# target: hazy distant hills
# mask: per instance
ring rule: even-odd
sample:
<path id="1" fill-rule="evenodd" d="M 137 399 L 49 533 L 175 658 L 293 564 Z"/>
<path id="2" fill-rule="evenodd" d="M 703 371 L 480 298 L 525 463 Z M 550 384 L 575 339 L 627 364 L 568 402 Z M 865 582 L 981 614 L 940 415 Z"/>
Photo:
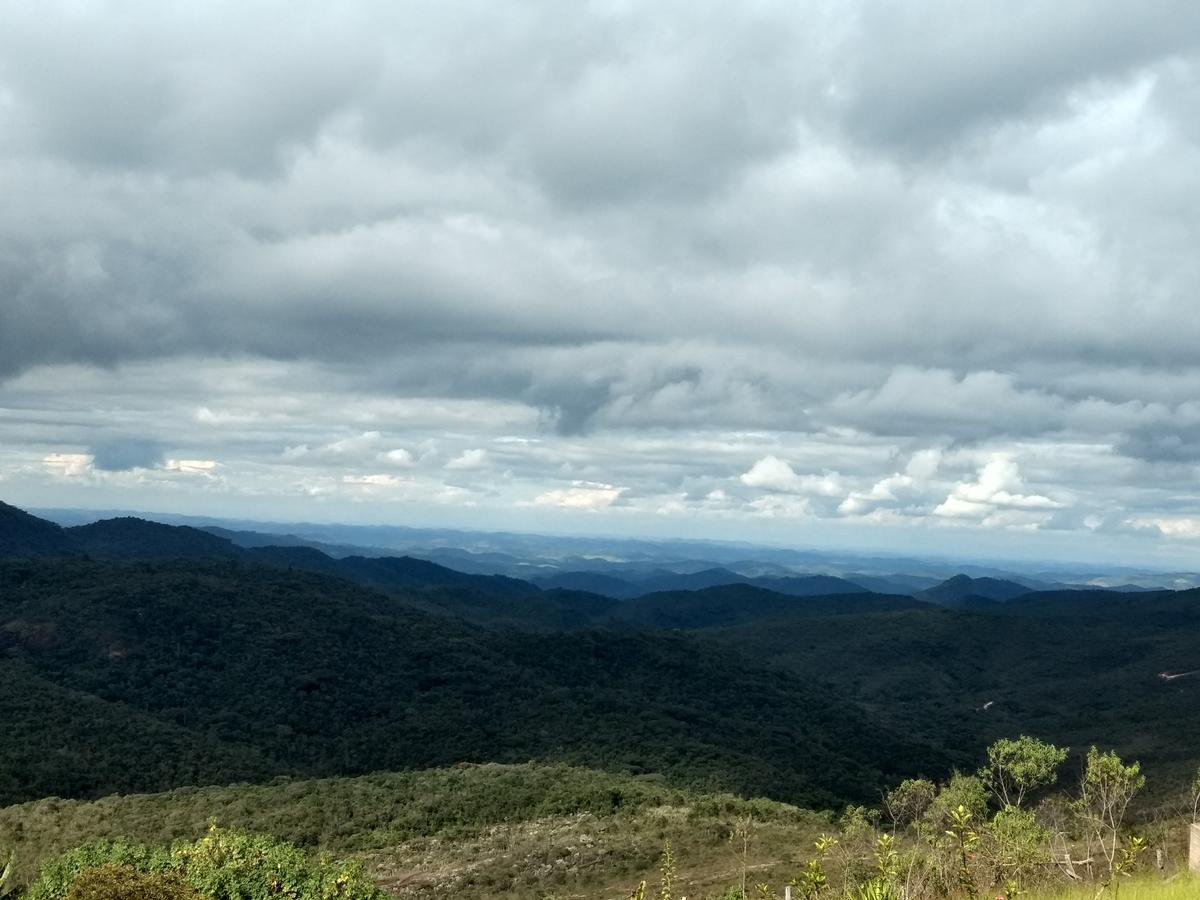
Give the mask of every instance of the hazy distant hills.
<path id="1" fill-rule="evenodd" d="M 100 518 L 136 517 L 208 530 L 244 548 L 271 546 L 309 546 L 337 559 L 346 556 L 407 556 L 430 561 L 459 572 L 485 575 L 498 574 L 541 584 L 544 578 L 571 573 L 597 573 L 635 584 L 664 573 L 691 573 L 720 568 L 747 579 L 818 575 L 838 577 L 875 592 L 914 594 L 933 587 L 955 575 L 1016 581 L 1033 590 L 1100 587 L 1117 590 L 1176 590 L 1200 586 L 1200 573 L 1169 572 L 1110 564 L 1080 565 L 1047 562 L 1006 564 L 911 557 L 891 554 L 770 547 L 727 541 L 663 540 L 551 535 L 393 526 L 376 526 L 218 519 L 164 513 L 108 512 L 63 509 L 34 512 L 63 526 L 85 524 Z M 596 591 L 603 583 L 590 586 L 566 581 L 548 586 Z M 611 583 L 602 592 L 616 597 L 622 586 Z M 679 585 L 663 585 L 658 589 L 675 589 Z"/>
<path id="2" fill-rule="evenodd" d="M 505 553 L 470 553 L 442 547 L 435 556 L 462 569 L 415 557 L 388 555 L 351 546 L 322 543 L 294 534 L 273 534 L 208 526 L 170 525 L 127 515 L 64 528 L 0 503 L 0 558 L 45 558 L 83 556 L 114 560 L 237 560 L 325 574 L 385 589 L 453 587 L 515 597 L 542 591 L 583 593 L 619 600 L 741 584 L 796 598 L 872 593 L 909 596 L 941 606 L 974 607 L 1009 601 L 1036 589 L 1028 584 L 994 576 L 958 574 L 938 583 L 925 576 L 896 573 L 885 576 L 858 573 L 853 579 L 823 574 L 797 574 L 773 564 L 743 560 L 738 565 L 769 574 L 750 575 L 721 566 L 697 567 L 681 571 L 650 567 L 635 561 L 627 564 L 605 563 L 606 570 L 533 571 L 527 580 L 494 573 L 489 566 L 510 570 L 521 568 Z M 459 611 L 451 598 L 441 594 L 434 608 L 483 622 L 513 621 L 539 627 L 545 625 L 526 603 L 522 612 L 469 602 Z M 565 607 L 561 597 L 540 606 L 552 623 L 603 624 L 611 618 L 601 603 L 587 617 Z M 1144 590 L 1135 585 L 1124 585 L 1119 590 Z M 597 559 L 576 560 L 597 566 Z"/>
<path id="3" fill-rule="evenodd" d="M 987 577 L 973 578 L 961 573 L 935 586 L 913 594 L 918 598 L 927 602 L 950 606 L 977 605 L 981 603 L 1004 602 L 1031 592 L 1030 588 L 1013 581 Z"/>
<path id="4" fill-rule="evenodd" d="M 405 557 L 334 557 L 298 542 L 285 546 L 270 545 L 262 535 L 251 547 L 240 546 L 218 533 L 183 525 L 169 525 L 134 517 L 120 517 L 64 528 L 0 503 L 0 559 L 33 559 L 87 557 L 98 560 L 146 561 L 181 560 L 225 560 L 254 563 L 327 574 L 366 584 L 390 587 L 449 585 L 479 588 L 498 593 L 525 593 L 538 590 L 528 583 L 501 576 L 478 576 L 459 572 L 424 560 Z"/>
<path id="5" fill-rule="evenodd" d="M 749 584 L 715 586 L 697 591 L 678 591 L 649 594 L 615 607 L 610 616 L 610 622 L 645 629 L 677 629 L 696 630 L 720 628 L 779 618 L 792 621 L 813 616 L 847 616 L 868 611 L 878 613 L 927 606 L 911 597 L 882 595 L 865 592 L 803 597 L 778 593 Z"/>
<path id="6" fill-rule="evenodd" d="M 863 593 L 867 591 L 863 586 L 841 578 L 823 575 L 776 577 L 748 577 L 724 568 L 711 568 L 692 573 L 681 573 L 658 571 L 645 578 L 635 580 L 604 573 L 574 571 L 533 578 L 533 583 L 545 589 L 561 589 L 587 591 L 618 599 L 629 599 L 655 593 L 679 591 L 694 591 L 712 587 L 743 584 L 793 596 L 821 596 L 835 594 Z"/>

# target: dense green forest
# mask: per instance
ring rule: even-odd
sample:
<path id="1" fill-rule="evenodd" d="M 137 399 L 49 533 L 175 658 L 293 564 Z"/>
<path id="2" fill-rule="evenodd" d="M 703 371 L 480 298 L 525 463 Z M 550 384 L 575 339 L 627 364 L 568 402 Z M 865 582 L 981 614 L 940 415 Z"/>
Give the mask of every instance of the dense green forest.
<path id="1" fill-rule="evenodd" d="M 0 717 L 23 724 L 0 735 L 7 802 L 53 794 L 81 796 L 286 774 L 329 775 L 475 761 L 565 760 L 634 772 L 662 772 L 683 783 L 761 793 L 821 807 L 869 797 L 895 776 L 944 770 L 951 762 L 943 753 L 882 728 L 801 677 L 767 668 L 690 635 L 595 631 L 554 634 L 490 630 L 420 611 L 400 599 L 328 577 L 236 563 L 72 561 L 0 564 L 0 665 L 6 674 L 0 692 Z M 54 752 L 31 753 L 26 729 Z M 30 717 L 31 692 L 47 715 Z M 71 719 L 70 730 L 53 733 L 56 718 Z M 178 753 L 190 735 L 197 749 Z M 86 733 L 112 738 L 81 741 Z M 127 765 L 136 746 L 138 766 Z"/>

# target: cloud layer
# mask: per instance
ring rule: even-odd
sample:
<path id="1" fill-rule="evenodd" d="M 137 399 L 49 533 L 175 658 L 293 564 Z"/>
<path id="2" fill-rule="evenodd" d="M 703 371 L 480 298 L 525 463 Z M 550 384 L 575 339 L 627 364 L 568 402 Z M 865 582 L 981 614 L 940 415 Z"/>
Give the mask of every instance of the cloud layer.
<path id="1" fill-rule="evenodd" d="M 1165 552 L 1200 535 L 1200 318 L 1193 313 L 1200 290 L 1200 13 L 1173 3 L 975 5 L 854 3 L 487 4 L 180 4 L 152 9 L 101 2 L 11 6 L 0 13 L 0 489 L 24 503 L 185 507 L 323 518 L 439 516 L 454 522 L 759 536 L 768 539 L 970 540 L 1001 551 L 1035 532 L 1084 554 Z"/>

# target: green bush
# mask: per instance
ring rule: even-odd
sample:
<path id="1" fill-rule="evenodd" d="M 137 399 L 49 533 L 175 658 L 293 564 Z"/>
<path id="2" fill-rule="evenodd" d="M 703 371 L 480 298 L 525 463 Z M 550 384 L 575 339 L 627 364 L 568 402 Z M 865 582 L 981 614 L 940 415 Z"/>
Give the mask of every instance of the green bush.
<path id="1" fill-rule="evenodd" d="M 173 872 L 141 872 L 129 866 L 108 864 L 84 870 L 71 883 L 66 894 L 66 900 L 200 900 L 200 895 Z"/>
<path id="2" fill-rule="evenodd" d="M 295 845 L 276 841 L 270 837 L 220 829 L 213 826 L 205 837 L 192 844 L 177 844 L 172 851 L 172 857 L 183 872 L 187 882 L 211 900 L 377 900 L 383 895 L 358 862 L 336 862 L 326 853 L 312 858 Z"/>
<path id="3" fill-rule="evenodd" d="M 39 877 L 29 890 L 28 900 L 59 900 L 65 898 L 71 885 L 80 874 L 88 870 L 108 866 L 119 866 L 145 873 L 163 872 L 172 868 L 171 855 L 167 850 L 119 841 L 98 841 L 79 846 L 53 859 L 44 866 Z"/>
<path id="4" fill-rule="evenodd" d="M 313 857 L 294 845 L 265 836 L 211 827 L 204 837 L 194 842 L 178 842 L 170 850 L 117 842 L 99 842 L 78 847 L 49 862 L 30 891 L 28 900 L 112 900 L 128 897 L 138 900 L 185 900 L 185 894 L 152 893 L 152 889 L 164 891 L 171 881 L 209 900 L 381 900 L 383 894 L 358 862 L 338 862 L 325 853 Z M 128 883 L 139 890 L 126 895 L 119 891 L 120 878 L 131 879 L 132 874 L 158 878 Z M 92 894 L 72 896 L 80 878 Z"/>

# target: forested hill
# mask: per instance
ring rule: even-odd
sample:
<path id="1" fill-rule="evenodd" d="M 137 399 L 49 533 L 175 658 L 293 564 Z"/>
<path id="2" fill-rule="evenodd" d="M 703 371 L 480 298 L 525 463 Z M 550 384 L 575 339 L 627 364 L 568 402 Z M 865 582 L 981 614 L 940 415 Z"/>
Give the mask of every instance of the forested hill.
<path id="1" fill-rule="evenodd" d="M 487 630 L 413 609 L 400 596 L 377 593 L 338 579 L 239 563 L 66 561 L 0 563 L 0 772 L 0 803 L 58 793 L 79 796 L 289 774 L 328 775 L 478 761 L 564 760 L 631 772 L 661 772 L 681 783 L 773 796 L 820 807 L 877 796 L 881 787 L 907 774 L 943 772 L 954 761 L 943 753 L 876 726 L 856 709 L 796 676 L 763 668 L 741 653 L 720 652 L 691 635 L 585 632 L 541 635 Z"/>
<path id="2" fill-rule="evenodd" d="M 740 791 L 823 807 L 876 796 L 908 773 L 936 776 L 977 758 L 999 736 L 1030 733 L 1082 750 L 1097 742 L 1141 759 L 1164 787 L 1188 776 L 1200 759 L 1200 592 L 1029 591 L 1023 585 L 992 578 L 954 578 L 918 597 L 858 592 L 814 596 L 774 591 L 746 582 L 618 599 L 575 590 L 544 589 L 510 578 L 460 573 L 417 558 L 330 557 L 308 546 L 240 548 L 217 534 L 126 518 L 66 530 L 0 505 L 0 555 L 26 557 L 0 567 L 0 802 L 56 794 L 74 796 L 291 775 L 324 776 L 478 761 L 562 760 L 632 773 L 663 773 L 679 784 Z M 710 568 L 696 582 L 728 577 Z"/>
<path id="3" fill-rule="evenodd" d="M 81 555 L 81 550 L 60 526 L 31 515 L 13 506 L 0 502 L 0 559 L 29 558 L 61 558 Z"/>

